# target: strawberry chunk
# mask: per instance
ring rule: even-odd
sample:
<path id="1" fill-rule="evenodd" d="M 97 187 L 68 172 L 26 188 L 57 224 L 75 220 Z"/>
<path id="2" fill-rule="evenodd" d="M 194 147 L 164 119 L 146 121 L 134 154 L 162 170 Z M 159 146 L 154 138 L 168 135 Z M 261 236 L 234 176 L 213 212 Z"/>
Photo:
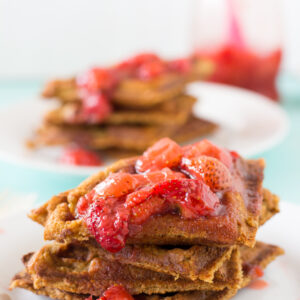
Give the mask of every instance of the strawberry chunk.
<path id="1" fill-rule="evenodd" d="M 215 192 L 230 189 L 232 185 L 232 178 L 229 169 L 220 161 L 216 158 L 202 155 L 196 158 L 187 159 L 189 158 L 183 158 L 181 166 L 184 171 L 192 178 L 198 179 L 203 181 L 207 185 L 211 188 L 211 190 Z"/>
<path id="2" fill-rule="evenodd" d="M 94 190 L 98 196 L 109 197 L 114 197 L 118 198 L 128 194 L 128 193 L 134 191 L 140 184 L 140 180 L 139 182 L 138 178 L 131 174 L 127 173 L 114 173 L 110 175 L 109 175 L 106 179 L 98 184 L 94 189 Z"/>
<path id="3" fill-rule="evenodd" d="M 77 77 L 77 84 L 79 88 L 86 91 L 90 93 L 94 93 L 99 91 L 102 90 L 109 91 L 113 88 L 114 88 L 117 83 L 116 79 L 113 72 L 111 72 L 111 70 L 103 68 L 92 68 L 85 72 L 84 72 Z"/>
<path id="4" fill-rule="evenodd" d="M 182 155 L 182 150 L 180 146 L 169 138 L 163 138 L 157 142 L 151 147 L 137 160 L 136 165 L 136 169 L 139 173 L 157 170 L 160 170 L 166 167 L 170 168 L 178 166 L 180 162 Z"/>
<path id="5" fill-rule="evenodd" d="M 156 54 L 152 53 L 142 53 L 135 56 L 129 60 L 128 61 L 129 63 L 134 65 L 136 66 L 140 66 L 142 64 L 150 62 L 161 62 L 161 60 Z"/>
<path id="6" fill-rule="evenodd" d="M 77 148 L 66 148 L 63 153 L 60 159 L 60 162 L 64 164 L 72 165 L 89 166 L 98 166 L 102 165 L 102 162 L 100 158 L 95 152 L 81 148 L 75 147 Z"/>
<path id="7" fill-rule="evenodd" d="M 124 207 L 123 202 L 115 198 L 111 198 L 100 199 L 95 201 L 90 205 L 83 218 L 87 227 L 98 243 L 105 249 L 109 251 L 114 253 L 120 251 L 125 245 L 126 237 L 129 231 L 128 228 L 128 223 L 129 213 L 128 209 Z"/>
<path id="8" fill-rule="evenodd" d="M 195 158 L 202 155 L 213 157 L 219 160 L 226 166 L 231 169 L 232 163 L 232 158 L 229 152 L 225 149 L 219 147 L 215 145 L 209 141 L 205 139 L 197 143 L 183 147 L 183 156 L 187 158 Z"/>
<path id="9" fill-rule="evenodd" d="M 109 117 L 112 111 L 112 106 L 107 97 L 102 93 L 89 93 L 84 95 L 83 94 L 82 103 L 82 113 L 83 119 L 89 123 L 98 123 L 104 120 Z"/>
<path id="10" fill-rule="evenodd" d="M 148 61 L 150 62 L 146 62 L 140 65 L 137 71 L 137 77 L 142 80 L 149 80 L 154 79 L 161 75 L 166 71 L 166 67 L 164 63 L 160 61 Z"/>
<path id="11" fill-rule="evenodd" d="M 76 210 L 77 208 L 77 216 L 84 216 L 84 215 L 87 211 L 88 210 L 90 205 L 93 201 L 95 193 L 93 189 L 91 192 L 79 198 L 78 202 L 77 203 Z"/>
<path id="12" fill-rule="evenodd" d="M 201 181 L 190 179 L 173 179 L 175 180 L 170 180 L 160 183 L 158 183 L 150 187 L 146 187 L 127 196 L 125 205 L 130 208 L 134 208 L 134 220 L 141 220 L 145 214 L 148 218 L 155 211 L 163 212 L 163 206 L 169 209 L 180 208 L 183 216 L 189 218 L 211 214 L 219 204 L 219 198 L 212 192 L 208 186 Z M 157 198 L 163 199 L 160 202 Z M 159 206 L 159 210 L 155 209 Z"/>
<path id="13" fill-rule="evenodd" d="M 175 72 L 183 73 L 183 74 L 187 73 L 191 71 L 192 65 L 191 60 L 188 58 L 182 58 L 184 59 L 179 59 L 173 60 L 168 62 L 168 69 Z"/>
<path id="14" fill-rule="evenodd" d="M 250 273 L 252 274 L 250 275 L 254 278 L 259 278 L 264 276 L 264 270 L 258 265 L 257 265 L 253 266 L 253 267 Z"/>
<path id="15" fill-rule="evenodd" d="M 193 217 L 200 216 L 208 215 L 213 212 L 220 202 L 218 197 L 210 189 L 207 185 L 202 182 L 198 180 L 188 179 L 182 179 L 178 180 L 170 180 L 163 183 L 157 184 L 154 188 L 154 194 L 159 195 L 171 204 L 190 211 L 190 216 L 193 215 Z"/>
<path id="16" fill-rule="evenodd" d="M 122 285 L 113 285 L 102 294 L 104 295 L 97 300 L 134 300 L 134 299 Z"/>
<path id="17" fill-rule="evenodd" d="M 130 222 L 133 224 L 141 224 L 151 217 L 151 216 L 159 213 L 163 213 L 164 209 L 166 203 L 164 199 L 160 197 L 153 197 L 149 200 L 145 201 L 138 205 L 135 205 L 131 210 Z M 144 191 L 144 193 L 141 190 L 141 193 L 138 193 L 138 196 L 144 195 L 144 197 L 149 197 L 149 195 L 148 191 Z"/>
<path id="18" fill-rule="evenodd" d="M 175 172 L 168 168 L 164 168 L 160 171 L 156 171 L 150 172 L 140 175 L 135 175 L 137 176 L 141 176 L 144 178 L 145 182 L 145 184 L 143 185 L 149 184 L 153 184 L 169 180 L 175 179 L 186 178 L 186 177 L 183 173 L 179 172 Z M 141 180 L 140 180 L 141 182 L 143 181 Z"/>

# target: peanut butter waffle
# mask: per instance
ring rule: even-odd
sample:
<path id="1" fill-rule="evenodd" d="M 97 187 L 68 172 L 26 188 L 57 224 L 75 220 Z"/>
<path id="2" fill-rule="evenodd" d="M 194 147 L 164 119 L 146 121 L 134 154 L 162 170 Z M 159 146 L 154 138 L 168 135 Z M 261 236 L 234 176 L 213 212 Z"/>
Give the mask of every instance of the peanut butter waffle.
<path id="1" fill-rule="evenodd" d="M 262 269 L 266 268 L 268 264 L 278 256 L 283 254 L 283 250 L 279 247 L 258 242 L 254 248 L 241 247 L 239 251 L 242 259 L 241 264 L 243 267 L 242 281 L 239 288 L 243 288 L 249 284 L 255 275 L 253 273 L 253 267 L 258 267 Z M 11 288 L 21 287 L 29 290 L 35 293 L 49 296 L 56 299 L 84 299 L 89 298 L 87 294 L 74 293 L 53 287 L 52 285 L 47 283 L 45 286 L 36 287 L 34 282 L 30 274 L 26 271 L 23 271 L 16 275 L 11 284 Z M 135 296 L 135 299 L 146 300 L 157 300 L 161 299 L 170 300 L 188 300 L 199 299 L 208 300 L 217 299 L 222 300 L 229 299 L 237 293 L 238 289 L 230 289 L 226 288 L 219 291 L 209 290 L 191 291 L 175 293 L 172 295 L 139 295 Z M 32 258 L 31 255 L 25 256 L 25 265 Z M 81 291 L 81 286 L 77 284 L 77 289 Z M 68 267 L 73 268 L 70 264 Z M 63 263 L 67 264 L 67 260 Z M 57 276 L 55 272 L 53 276 Z M 64 284 L 61 284 L 62 289 Z M 57 271 L 61 273 L 61 270 Z M 98 297 L 100 295 L 94 295 Z"/>
<path id="2" fill-rule="evenodd" d="M 100 124 L 109 124 L 113 125 L 126 124 L 128 125 L 133 124 L 137 124 L 144 125 L 142 124 L 159 125 L 174 125 L 176 124 L 181 125 L 186 123 L 187 119 L 190 115 L 194 104 L 196 100 L 194 97 L 186 95 L 182 95 L 146 110 L 128 109 L 127 110 L 121 109 L 116 109 L 105 119 Z M 59 125 L 66 124 L 89 124 L 91 120 L 82 113 L 82 104 L 79 102 L 63 103 L 60 107 L 47 113 L 44 120 L 47 123 Z"/>
<path id="3" fill-rule="evenodd" d="M 96 150 L 115 149 L 141 152 L 161 138 L 167 136 L 171 137 L 178 142 L 184 142 L 197 137 L 206 135 L 214 131 L 218 127 L 213 123 L 200 118 L 192 117 L 183 125 L 170 125 L 158 126 L 148 125 L 144 126 L 136 125 L 124 125 L 90 126 L 76 126 L 44 124 L 37 130 L 34 136 L 31 140 L 31 145 L 35 147 L 47 146 L 68 145 L 74 143 L 80 146 Z"/>

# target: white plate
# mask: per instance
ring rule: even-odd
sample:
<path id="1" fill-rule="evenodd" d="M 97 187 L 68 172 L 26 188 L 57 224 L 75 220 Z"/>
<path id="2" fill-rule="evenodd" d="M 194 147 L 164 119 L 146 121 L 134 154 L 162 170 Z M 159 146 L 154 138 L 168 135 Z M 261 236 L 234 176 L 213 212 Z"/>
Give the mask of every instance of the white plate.
<path id="1" fill-rule="evenodd" d="M 268 300 L 280 299 L 299 300 L 300 294 L 300 256 L 299 252 L 300 242 L 300 236 L 299 232 L 300 224 L 300 206 L 284 202 L 281 205 L 281 213 L 272 219 L 260 229 L 258 236 L 259 240 L 279 245 L 285 249 L 286 253 L 284 256 L 280 257 L 266 269 L 264 279 L 268 282 L 269 286 L 262 290 L 254 290 L 247 288 L 240 292 L 234 299 L 239 300 L 261 299 Z M 17 289 L 12 292 L 8 291 L 7 287 L 14 274 L 22 269 L 22 265 L 20 261 L 21 256 L 25 253 L 39 249 L 43 243 L 42 238 L 42 227 L 26 218 L 25 211 L 14 217 L 10 217 L 6 219 L 0 220 L 0 289 L 2 288 L 2 293 L 8 294 L 14 300 L 31 300 L 46 299 L 46 298 L 34 295 L 21 289 Z M 0 297 L 1 300 L 8 300 L 5 298 Z"/>
<path id="2" fill-rule="evenodd" d="M 281 107 L 273 103 L 266 98 L 258 94 L 241 89 L 218 84 L 206 83 L 194 83 L 189 88 L 190 93 L 196 96 L 199 100 L 196 104 L 194 110 L 195 114 L 214 121 L 220 125 L 220 129 L 215 133 L 209 137 L 212 141 L 219 145 L 233 149 L 245 156 L 253 155 L 268 149 L 272 147 L 283 139 L 288 130 L 288 119 Z M 32 135 L 33 131 L 40 124 L 43 114 L 51 107 L 56 104 L 51 101 L 42 101 L 37 99 L 35 100 L 25 101 L 5 107 L 0 110 L 0 134 L 1 138 L 0 149 L 0 158 L 7 161 L 49 171 L 84 175 L 88 175 L 97 171 L 102 168 L 96 167 L 81 167 L 64 165 L 58 162 L 62 149 L 58 147 L 54 148 L 46 148 L 35 151 L 29 151 L 25 146 L 25 140 Z M 111 162 L 105 161 L 106 165 Z"/>

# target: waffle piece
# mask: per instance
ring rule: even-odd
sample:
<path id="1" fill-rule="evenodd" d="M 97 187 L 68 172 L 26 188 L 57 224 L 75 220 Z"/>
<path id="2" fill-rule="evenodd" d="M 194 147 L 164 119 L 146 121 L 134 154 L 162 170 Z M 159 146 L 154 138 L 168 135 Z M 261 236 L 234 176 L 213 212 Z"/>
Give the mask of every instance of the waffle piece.
<path id="1" fill-rule="evenodd" d="M 25 255 L 25 263 L 27 270 L 31 275 L 34 282 L 35 288 L 47 286 L 75 293 L 90 294 L 97 296 L 102 294 L 106 289 L 115 284 L 121 284 L 133 295 L 144 293 L 146 294 L 161 293 L 165 293 L 178 291 L 201 290 L 205 289 L 220 290 L 226 287 L 238 289 L 242 277 L 240 255 L 238 250 L 234 249 L 229 260 L 225 261 L 221 267 L 215 274 L 213 282 L 209 283 L 198 280 L 190 280 L 179 278 L 130 265 L 122 264 L 116 261 L 108 261 L 93 255 L 89 248 L 82 245 L 71 245 L 51 244 L 44 247 L 39 251 L 30 257 L 30 255 Z"/>
<path id="2" fill-rule="evenodd" d="M 211 283 L 213 281 L 215 272 L 224 264 L 224 262 L 230 259 L 234 246 L 228 247 L 222 247 L 194 246 L 183 248 L 176 248 L 170 246 L 166 247 L 161 247 L 153 245 L 127 245 L 120 251 L 116 253 L 112 253 L 101 248 L 97 243 L 91 241 L 84 244 L 93 257 L 98 257 L 105 260 L 113 261 L 138 267 L 151 270 L 156 272 L 168 274 L 176 278 L 184 278 L 192 280 L 200 280 Z M 74 247 L 78 247 L 76 243 Z"/>
<path id="3" fill-rule="evenodd" d="M 196 100 L 194 97 L 187 95 L 180 95 L 174 99 L 170 100 L 146 110 L 128 109 L 127 110 L 121 109 L 115 109 L 113 113 L 101 123 L 106 124 L 111 124 L 115 125 L 122 124 L 139 124 L 162 125 L 182 124 L 186 122 L 188 117 L 191 113 L 192 107 Z M 49 112 L 45 117 L 45 121 L 52 124 L 84 124 L 88 123 L 82 115 L 81 112 L 81 102 L 72 102 L 70 103 L 64 103 L 58 108 Z"/>
<path id="4" fill-rule="evenodd" d="M 26 270 L 25 270 L 15 275 L 15 276 L 11 285 L 11 288 L 22 288 L 32 292 L 38 295 L 40 295 L 47 296 L 53 299 L 70 300 L 83 300 L 89 297 L 89 295 L 81 295 L 67 292 L 59 290 L 54 288 L 44 287 L 39 289 L 35 289 L 33 285 L 33 282 L 30 275 L 28 274 Z"/>
<path id="5" fill-rule="evenodd" d="M 127 244 L 157 244 L 178 245 L 185 244 L 192 245 L 196 244 L 219 245 L 232 245 L 237 243 L 253 246 L 258 225 L 262 198 L 262 185 L 264 162 L 261 160 L 252 160 L 246 161 L 240 158 L 235 163 L 241 182 L 245 188 L 244 198 L 239 193 L 229 192 L 225 194 L 226 214 L 215 216 L 201 217 L 195 220 L 184 219 L 177 215 L 170 214 L 153 216 L 142 225 L 138 234 L 132 230 L 127 239 Z M 45 238 L 49 240 L 68 241 L 85 241 L 93 238 L 84 224 L 82 220 L 74 218 L 76 205 L 79 198 L 89 192 L 95 186 L 106 178 L 111 172 L 133 172 L 136 158 L 123 160 L 116 163 L 110 167 L 87 179 L 77 188 L 55 197 L 41 207 L 31 213 L 31 217 L 36 220 L 45 225 Z"/>
<path id="6" fill-rule="evenodd" d="M 106 260 L 117 261 L 123 264 L 127 264 L 171 275 L 175 277 L 180 277 L 195 280 L 200 280 L 208 282 L 212 282 L 215 273 L 230 257 L 234 246 L 226 247 L 211 247 L 198 245 L 184 248 L 165 247 L 161 247 L 153 245 L 127 245 L 120 251 L 116 253 L 112 253 L 103 249 L 94 241 L 90 241 L 84 244 L 94 255 Z M 264 188 L 264 195 L 261 213 L 259 222 L 261 226 L 279 211 L 278 205 L 280 199 Z"/>
<path id="7" fill-rule="evenodd" d="M 237 290 L 233 289 L 229 289 L 225 289 L 220 291 L 211 291 L 207 290 L 175 293 L 172 296 L 168 295 L 153 295 L 149 296 L 145 295 L 139 295 L 134 298 L 137 300 L 178 300 L 218 300 L 224 300 L 229 299 L 236 294 Z M 269 245 L 259 242 L 258 241 L 253 249 L 242 247 L 240 251 L 242 259 L 244 265 L 258 266 L 264 269 L 273 260 L 278 256 L 283 254 L 283 250 L 277 246 Z M 11 284 L 11 288 L 16 288 L 18 287 L 27 289 L 35 293 L 49 296 L 56 299 L 85 299 L 88 295 L 77 294 L 71 293 L 48 286 L 37 288 L 34 285 L 31 277 L 25 270 L 15 276 Z M 240 287 L 244 287 L 250 283 L 252 279 L 250 268 L 244 268 L 243 276 L 243 280 Z"/>
<path id="8" fill-rule="evenodd" d="M 173 98 L 183 93 L 185 88 L 186 82 L 184 77 L 174 74 L 166 74 L 155 79 L 147 81 L 144 81 L 136 79 L 126 79 L 122 80 L 112 94 L 112 102 L 121 106 L 135 108 L 146 108 L 154 106 L 165 101 Z M 55 98 L 64 102 L 80 101 L 80 97 L 77 89 L 75 77 L 70 79 L 62 80 L 55 80 L 47 83 L 42 93 L 43 98 Z"/>
<path id="9" fill-rule="evenodd" d="M 192 116 L 187 123 L 182 126 L 177 125 L 161 126 L 140 126 L 120 125 L 98 126 L 74 126 L 45 124 L 37 130 L 36 134 L 32 141 L 33 146 L 42 146 L 65 145 L 73 143 L 89 148 L 96 149 L 118 149 L 136 151 L 141 152 L 151 145 L 159 139 L 167 136 L 172 138 L 178 142 L 182 142 L 208 134 L 214 131 L 217 127 L 214 123 L 201 119 Z"/>
<path id="10" fill-rule="evenodd" d="M 119 252 L 113 254 L 103 249 L 94 242 L 90 241 L 85 244 L 96 255 L 107 260 L 118 261 L 123 264 L 127 264 L 151 270 L 194 280 L 197 279 L 209 282 L 212 282 L 216 270 L 230 257 L 233 247 L 218 247 L 192 246 L 183 250 L 179 248 L 173 249 L 162 248 L 154 245 L 150 246 L 140 245 L 127 245 Z M 278 212 L 278 197 L 271 194 L 268 190 L 264 190 L 264 197 L 260 219 L 260 224 L 264 223 L 272 216 Z M 38 211 L 33 212 L 32 218 L 40 223 L 44 223 L 47 216 L 47 211 L 55 208 L 60 202 L 62 198 L 56 196 L 51 203 L 43 207 Z M 52 208 L 48 206 L 53 205 Z"/>
<path id="11" fill-rule="evenodd" d="M 115 109 L 109 117 L 101 122 L 101 124 L 110 124 L 115 125 L 124 124 L 131 125 L 129 124 L 171 125 L 176 124 L 180 125 L 186 122 L 191 113 L 193 104 L 197 101 L 194 97 L 186 95 L 181 95 L 173 99 L 168 101 L 146 110 L 120 109 Z M 89 124 L 89 121 L 82 112 L 82 106 L 80 102 L 63 103 L 60 107 L 47 113 L 45 117 L 45 122 L 47 123 L 59 125 L 66 124 Z"/>

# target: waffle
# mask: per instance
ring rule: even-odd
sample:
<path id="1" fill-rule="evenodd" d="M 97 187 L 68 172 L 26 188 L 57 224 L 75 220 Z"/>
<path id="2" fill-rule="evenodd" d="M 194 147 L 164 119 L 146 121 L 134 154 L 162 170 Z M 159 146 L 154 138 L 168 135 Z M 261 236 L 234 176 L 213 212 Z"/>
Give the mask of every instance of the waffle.
<path id="1" fill-rule="evenodd" d="M 115 125 L 124 124 L 131 125 L 129 124 L 171 125 L 179 124 L 180 125 L 186 123 L 188 117 L 190 116 L 193 105 L 196 101 L 194 97 L 186 95 L 181 95 L 173 99 L 169 100 L 147 110 L 127 109 L 128 110 L 120 109 L 115 109 L 108 118 L 101 122 L 101 124 L 108 124 Z M 63 103 L 60 107 L 47 113 L 45 117 L 45 122 L 47 123 L 59 125 L 64 124 L 84 124 L 88 123 L 82 112 L 82 106 L 80 102 Z"/>
<path id="2" fill-rule="evenodd" d="M 238 159 L 236 163 L 244 185 L 247 191 L 242 198 L 240 194 L 233 192 L 227 192 L 225 198 L 226 214 L 213 217 L 207 217 L 194 220 L 184 219 L 177 215 L 170 214 L 154 216 L 145 222 L 138 233 L 134 232 L 134 227 L 130 232 L 127 240 L 127 244 L 186 245 L 202 244 L 211 245 L 225 245 L 244 244 L 250 246 L 254 246 L 256 233 L 259 223 L 259 219 L 263 194 L 262 186 L 264 162 L 261 160 L 248 160 Z M 44 236 L 46 240 L 69 241 L 77 240 L 80 241 L 86 241 L 92 238 L 82 220 L 78 219 L 74 219 L 76 205 L 79 198 L 87 193 L 95 186 L 106 178 L 111 172 L 133 172 L 136 158 L 122 160 L 86 180 L 76 188 L 67 192 L 54 197 L 41 207 L 35 210 L 30 214 L 31 218 L 46 226 Z M 278 201 L 278 197 L 271 195 L 275 202 Z"/>
<path id="3" fill-rule="evenodd" d="M 73 143 L 89 148 L 98 150 L 107 149 L 115 149 L 128 150 L 140 152 L 150 146 L 159 139 L 167 136 L 172 138 L 178 142 L 184 142 L 191 139 L 208 134 L 215 130 L 217 126 L 213 123 L 196 117 L 192 117 L 183 125 L 154 126 L 148 125 L 144 126 L 134 125 L 119 125 L 97 126 L 76 126 L 44 124 L 37 130 L 36 134 L 30 143 L 35 147 L 42 146 L 65 145 Z"/>
<path id="4" fill-rule="evenodd" d="M 21 287 L 32 291 L 38 294 L 46 295 L 58 299 L 85 299 L 89 294 L 93 294 L 96 296 L 100 296 L 95 291 L 82 294 L 81 290 L 85 291 L 85 276 L 79 277 L 77 282 L 72 283 L 77 285 L 72 289 L 78 291 L 75 293 L 70 291 L 70 289 L 67 283 L 69 279 L 70 271 L 76 269 L 74 261 L 70 257 L 64 258 L 60 256 L 53 261 L 46 255 L 41 258 L 49 268 L 41 274 L 48 280 L 33 280 L 32 275 L 29 275 L 28 270 L 26 270 L 16 275 L 11 284 L 11 288 Z M 163 299 L 168 300 L 201 299 L 205 300 L 214 299 L 229 299 L 236 293 L 238 289 L 249 284 L 252 279 L 251 273 L 246 267 L 243 270 L 242 280 L 238 288 L 234 289 L 225 288 L 225 289 L 219 291 L 211 290 L 199 290 L 180 292 L 176 293 L 171 296 L 167 295 L 138 295 L 134 298 L 142 300 L 156 300 Z M 240 266 L 242 261 L 243 265 L 248 265 L 259 266 L 264 269 L 270 262 L 283 253 L 282 249 L 278 247 L 257 242 L 255 247 L 253 249 L 245 247 L 238 248 L 241 257 Z M 66 266 L 68 275 L 62 281 L 60 277 L 55 285 L 55 279 L 52 278 L 58 276 L 65 268 L 59 265 L 62 260 L 65 267 Z M 25 264 L 30 265 L 30 260 L 34 259 L 34 256 L 28 255 L 25 258 Z M 75 259 L 81 271 L 83 266 L 80 263 L 78 259 Z M 101 285 L 104 282 L 96 280 L 95 284 Z M 147 286 L 149 282 L 145 282 L 142 286 Z M 155 292 L 156 288 L 151 291 Z"/>
<path id="5" fill-rule="evenodd" d="M 85 242 L 84 246 L 94 255 L 106 260 L 112 261 L 116 261 L 120 263 L 142 268 L 178 277 L 194 280 L 200 280 L 211 283 L 215 273 L 230 256 L 234 247 L 218 247 L 192 246 L 184 249 L 176 248 L 168 249 L 153 245 L 127 245 L 120 252 L 113 254 L 103 249 L 93 241 Z M 260 217 L 260 224 L 264 223 L 272 216 L 278 212 L 278 198 L 270 193 L 268 190 L 265 190 L 261 216 Z M 37 222 L 44 223 L 47 212 L 45 211 L 39 211 L 36 215 L 32 216 Z M 52 205 L 55 207 L 59 202 L 60 198 L 56 197 L 57 202 L 53 201 Z"/>
<path id="6" fill-rule="evenodd" d="M 91 241 L 84 244 L 84 248 L 88 250 L 91 256 L 110 261 L 116 262 L 154 271 L 159 273 L 163 273 L 178 278 L 179 277 L 192 280 L 200 280 L 211 283 L 213 282 L 215 272 L 223 265 L 225 261 L 229 260 L 235 247 L 236 246 L 226 247 L 210 247 L 198 245 L 184 248 L 179 248 L 168 246 L 167 248 L 154 245 L 127 245 L 120 251 L 116 253 L 112 253 L 101 248 L 97 243 Z M 76 243 L 71 245 L 76 249 L 82 245 Z"/>
<path id="7" fill-rule="evenodd" d="M 113 103 L 121 106 L 135 108 L 148 108 L 178 96 L 184 92 L 186 81 L 182 76 L 171 74 L 165 74 L 156 79 L 148 81 L 143 81 L 136 79 L 125 79 L 120 83 L 113 93 L 112 98 Z M 79 93 L 76 86 L 76 81 L 74 77 L 70 79 L 62 80 L 55 80 L 47 83 L 42 93 L 43 98 L 55 98 L 63 102 L 69 102 L 80 101 Z"/>
<path id="8" fill-rule="evenodd" d="M 214 275 L 214 279 L 212 283 L 196 280 L 190 280 L 179 277 L 172 276 L 142 268 L 126 264 L 122 264 L 117 261 L 108 261 L 93 255 L 96 254 L 84 245 L 67 245 L 51 244 L 44 247 L 32 256 L 26 255 L 25 263 L 27 271 L 31 274 L 34 284 L 36 288 L 47 286 L 65 290 L 70 292 L 96 295 L 101 295 L 106 289 L 115 284 L 121 284 L 133 295 L 144 293 L 149 294 L 208 289 L 217 290 L 221 290 L 227 287 L 232 288 L 238 288 L 240 283 L 242 274 L 241 271 L 240 254 L 237 248 L 233 250 L 231 256 Z"/>

